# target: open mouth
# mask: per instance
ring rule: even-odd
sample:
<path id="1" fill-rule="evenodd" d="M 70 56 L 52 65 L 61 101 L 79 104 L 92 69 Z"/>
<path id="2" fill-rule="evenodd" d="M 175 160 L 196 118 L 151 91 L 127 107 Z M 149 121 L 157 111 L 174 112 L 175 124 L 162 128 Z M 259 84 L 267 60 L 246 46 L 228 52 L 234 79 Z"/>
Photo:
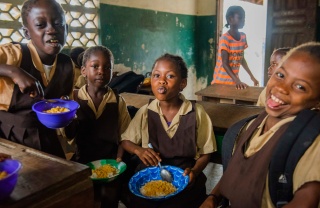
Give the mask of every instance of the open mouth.
<path id="1" fill-rule="evenodd" d="M 167 89 L 164 87 L 159 87 L 157 90 L 158 93 L 163 94 L 167 92 Z"/>
<path id="2" fill-rule="evenodd" d="M 45 42 L 48 43 L 54 46 L 58 46 L 59 44 L 59 40 L 55 39 L 51 39 Z"/>
<path id="3" fill-rule="evenodd" d="M 286 103 L 277 97 L 273 95 L 271 95 L 269 99 L 267 101 L 267 105 L 271 108 L 276 108 L 280 106 L 285 105 Z"/>

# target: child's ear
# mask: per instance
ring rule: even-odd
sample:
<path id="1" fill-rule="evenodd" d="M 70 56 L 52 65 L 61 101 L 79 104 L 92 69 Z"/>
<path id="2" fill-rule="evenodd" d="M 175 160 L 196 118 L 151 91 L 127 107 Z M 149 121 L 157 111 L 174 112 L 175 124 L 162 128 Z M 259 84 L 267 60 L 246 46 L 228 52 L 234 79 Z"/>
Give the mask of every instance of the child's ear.
<path id="1" fill-rule="evenodd" d="M 181 92 L 187 85 L 187 79 L 185 78 L 181 80 L 180 89 Z"/>
<path id="2" fill-rule="evenodd" d="M 31 38 L 29 34 L 28 28 L 24 27 L 22 28 L 23 30 L 24 35 L 27 40 L 30 40 Z"/>
<path id="3" fill-rule="evenodd" d="M 81 66 L 81 72 L 82 76 L 86 78 L 86 74 L 85 67 L 83 66 Z"/>

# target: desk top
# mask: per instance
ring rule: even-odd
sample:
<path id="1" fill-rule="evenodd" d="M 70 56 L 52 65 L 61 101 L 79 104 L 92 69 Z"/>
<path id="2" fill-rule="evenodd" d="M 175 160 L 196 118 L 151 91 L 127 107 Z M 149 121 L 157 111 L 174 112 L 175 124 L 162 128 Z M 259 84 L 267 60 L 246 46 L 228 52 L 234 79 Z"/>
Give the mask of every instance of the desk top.
<path id="1" fill-rule="evenodd" d="M 230 127 L 235 122 L 252 115 L 258 114 L 264 110 L 264 107 L 249 105 L 228 104 L 220 103 L 215 103 L 204 101 L 197 101 L 198 104 L 202 105 L 205 110 L 209 116 L 212 122 L 214 129 L 226 129 Z M 129 93 L 121 93 L 121 95 L 124 99 L 126 101 L 127 105 L 131 105 L 139 108 L 148 103 L 149 99 L 155 96 L 137 94 Z"/>
<path id="2" fill-rule="evenodd" d="M 88 180 L 91 184 L 89 177 L 91 175 L 91 171 L 88 166 L 66 160 L 19 144 L 0 138 L 0 152 L 11 155 L 13 159 L 19 160 L 22 164 L 22 168 L 19 172 L 18 181 L 14 190 L 8 199 L 0 202 L 0 207 L 4 206 L 7 207 L 28 207 L 28 205 L 49 199 L 54 200 L 61 200 L 62 196 L 58 193 L 64 193 L 65 190 L 76 185 L 77 184 Z"/>
<path id="3" fill-rule="evenodd" d="M 210 97 L 228 99 L 233 99 L 237 100 L 246 101 L 257 102 L 258 99 L 261 92 L 264 88 L 265 87 L 249 87 L 245 89 L 239 90 L 236 89 L 234 85 L 229 85 L 215 84 L 207 87 L 195 93 L 196 95 L 206 97 Z"/>

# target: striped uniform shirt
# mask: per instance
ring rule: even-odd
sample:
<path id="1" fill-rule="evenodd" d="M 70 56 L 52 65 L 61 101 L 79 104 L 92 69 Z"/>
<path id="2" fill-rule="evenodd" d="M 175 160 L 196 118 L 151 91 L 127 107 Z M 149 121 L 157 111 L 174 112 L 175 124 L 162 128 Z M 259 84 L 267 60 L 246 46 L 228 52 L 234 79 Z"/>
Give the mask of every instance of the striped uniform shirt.
<path id="1" fill-rule="evenodd" d="M 241 32 L 240 33 L 240 40 L 238 41 L 236 40 L 227 32 L 220 37 L 219 44 L 218 56 L 214 72 L 212 84 L 222 84 L 235 85 L 235 83 L 223 67 L 221 53 L 222 49 L 223 50 L 227 51 L 229 55 L 229 64 L 233 72 L 236 76 L 238 76 L 239 70 L 242 60 L 244 56 L 244 50 L 248 47 L 245 33 Z"/>

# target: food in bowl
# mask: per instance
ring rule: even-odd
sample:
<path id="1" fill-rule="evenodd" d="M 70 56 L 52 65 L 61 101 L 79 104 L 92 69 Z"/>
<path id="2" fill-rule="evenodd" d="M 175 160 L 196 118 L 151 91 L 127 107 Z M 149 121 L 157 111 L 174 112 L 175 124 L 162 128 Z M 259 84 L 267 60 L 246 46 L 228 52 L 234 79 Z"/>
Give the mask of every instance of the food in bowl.
<path id="1" fill-rule="evenodd" d="M 0 180 L 6 177 L 8 174 L 6 171 L 0 171 Z"/>
<path id="2" fill-rule="evenodd" d="M 52 108 L 51 108 L 47 110 L 45 110 L 42 112 L 49 113 L 60 113 L 67 112 L 71 111 L 67 108 L 59 106 L 57 106 Z"/>
<path id="3" fill-rule="evenodd" d="M 119 171 L 119 170 L 112 166 L 108 164 L 107 164 L 105 165 L 104 165 L 96 169 L 92 170 L 92 173 L 95 174 L 96 174 L 96 178 L 108 178 L 112 177 L 118 173 Z"/>
<path id="4" fill-rule="evenodd" d="M 173 184 L 166 181 L 160 180 L 155 180 L 147 183 L 143 186 L 140 189 L 141 194 L 148 197 L 159 197 L 166 196 L 172 193 L 173 193 L 177 190 L 175 186 Z"/>

